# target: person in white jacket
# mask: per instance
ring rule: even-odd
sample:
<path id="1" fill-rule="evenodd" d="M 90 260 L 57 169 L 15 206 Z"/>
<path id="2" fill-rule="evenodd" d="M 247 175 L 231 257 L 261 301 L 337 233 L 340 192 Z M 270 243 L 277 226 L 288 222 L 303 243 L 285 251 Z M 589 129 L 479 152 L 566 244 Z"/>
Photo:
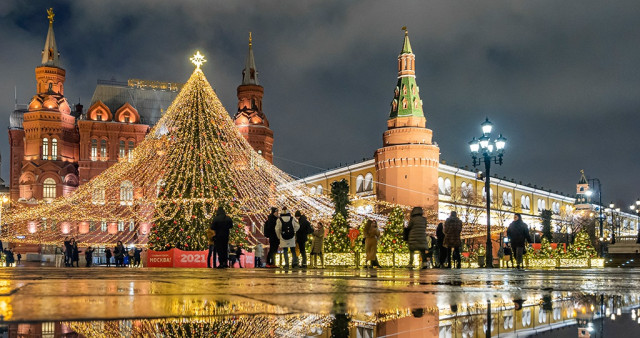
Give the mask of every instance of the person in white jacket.
<path id="1" fill-rule="evenodd" d="M 299 230 L 300 226 L 296 219 L 290 215 L 286 207 L 283 207 L 280 216 L 276 222 L 275 231 L 280 241 L 280 247 L 283 248 L 285 259 L 284 269 L 289 267 L 289 258 L 288 251 L 291 251 L 293 258 L 292 263 L 292 267 L 298 267 L 298 258 L 295 251 L 296 243 L 296 238 L 295 233 Z"/>

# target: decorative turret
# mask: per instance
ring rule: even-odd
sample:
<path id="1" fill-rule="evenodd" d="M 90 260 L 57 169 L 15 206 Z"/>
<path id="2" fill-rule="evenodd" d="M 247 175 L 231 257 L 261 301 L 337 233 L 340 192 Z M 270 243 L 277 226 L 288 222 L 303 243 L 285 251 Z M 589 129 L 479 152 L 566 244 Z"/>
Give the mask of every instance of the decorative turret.
<path id="1" fill-rule="evenodd" d="M 42 66 L 48 66 L 59 67 L 59 53 L 56 45 L 54 32 L 53 27 L 53 19 L 55 15 L 52 8 L 47 10 L 49 22 L 49 27 L 47 37 L 45 41 L 44 49 L 42 51 Z"/>
<path id="2" fill-rule="evenodd" d="M 581 170 L 581 177 L 577 185 L 576 194 L 577 192 L 575 203 L 576 209 L 588 209 L 590 208 L 589 204 L 591 203 L 590 198 L 587 193 L 589 191 L 589 187 L 588 182 L 585 176 L 584 170 Z"/>
<path id="3" fill-rule="evenodd" d="M 238 111 L 234 117 L 235 123 L 240 132 L 256 151 L 264 157 L 267 161 L 272 162 L 273 131 L 269 127 L 269 123 L 266 117 L 262 111 L 262 100 L 264 92 L 264 88 L 258 84 L 258 72 L 255 63 L 252 46 L 252 36 L 249 32 L 249 48 L 247 57 L 245 63 L 245 67 L 242 72 L 243 76 L 242 83 L 237 89 L 238 105 Z"/>
<path id="4" fill-rule="evenodd" d="M 383 147 L 375 151 L 375 161 L 379 184 L 375 184 L 378 199 L 409 206 L 419 206 L 436 211 L 438 207 L 438 191 L 437 187 L 439 156 L 439 148 L 432 143 L 432 131 L 426 128 L 426 119 L 424 115 L 415 73 L 415 56 L 412 51 L 407 29 L 403 26 L 404 34 L 404 43 L 398 59 L 398 78 L 387 124 L 388 130 L 383 133 Z"/>

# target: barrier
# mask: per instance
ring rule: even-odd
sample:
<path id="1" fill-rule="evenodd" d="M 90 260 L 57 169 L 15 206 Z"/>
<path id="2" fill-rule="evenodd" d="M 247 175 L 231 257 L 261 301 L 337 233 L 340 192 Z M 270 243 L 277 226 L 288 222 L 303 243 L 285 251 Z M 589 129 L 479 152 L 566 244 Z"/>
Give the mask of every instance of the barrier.
<path id="1" fill-rule="evenodd" d="M 158 251 L 148 250 L 147 255 L 147 267 L 172 268 L 207 268 L 207 262 L 208 250 L 202 251 L 185 251 L 174 248 L 166 251 Z M 243 267 L 254 268 L 254 253 L 247 252 L 243 252 Z"/>

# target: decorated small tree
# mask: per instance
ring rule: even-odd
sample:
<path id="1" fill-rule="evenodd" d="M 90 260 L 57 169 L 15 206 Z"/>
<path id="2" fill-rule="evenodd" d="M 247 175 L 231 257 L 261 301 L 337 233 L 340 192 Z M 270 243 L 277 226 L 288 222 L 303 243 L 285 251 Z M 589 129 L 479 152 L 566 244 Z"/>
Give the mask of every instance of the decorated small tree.
<path id="1" fill-rule="evenodd" d="M 387 253 L 393 253 L 408 252 L 408 245 L 403 239 L 403 234 L 405 218 L 405 211 L 400 207 L 396 207 L 392 209 L 378 245 L 379 251 Z"/>
<path id="2" fill-rule="evenodd" d="M 547 243 L 552 241 L 552 232 L 551 227 L 552 215 L 552 211 L 546 209 L 541 212 L 542 224 L 542 234 L 543 238 L 547 239 Z"/>
<path id="3" fill-rule="evenodd" d="M 584 229 L 577 233 L 573 244 L 569 247 L 568 254 L 569 258 L 595 258 L 597 255 L 595 248 L 591 244 L 590 238 L 588 233 Z"/>
<path id="4" fill-rule="evenodd" d="M 541 241 L 541 248 L 536 253 L 536 257 L 538 258 L 542 258 L 546 259 L 551 258 L 555 258 L 554 255 L 554 251 L 550 244 L 549 240 L 547 239 L 544 235 Z"/>
<path id="5" fill-rule="evenodd" d="M 340 253 L 351 252 L 355 249 L 351 246 L 351 242 L 348 236 L 349 230 L 350 229 L 347 221 L 341 213 L 336 213 L 333 217 L 330 224 L 328 233 L 325 241 L 324 246 L 326 252 L 335 253 Z"/>

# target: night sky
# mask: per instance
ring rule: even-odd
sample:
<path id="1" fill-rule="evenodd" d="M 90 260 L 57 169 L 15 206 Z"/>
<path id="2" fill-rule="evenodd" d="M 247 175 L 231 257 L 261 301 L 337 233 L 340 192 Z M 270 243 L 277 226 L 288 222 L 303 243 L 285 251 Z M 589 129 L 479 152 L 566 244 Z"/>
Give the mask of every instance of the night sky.
<path id="1" fill-rule="evenodd" d="M 98 78 L 125 81 L 130 78 L 178 82 L 185 82 L 194 68 L 187 60 L 198 49 L 209 59 L 202 69 L 232 116 L 237 106 L 236 92 L 246 56 L 248 32 L 252 31 L 260 84 L 265 87 L 264 110 L 275 134 L 274 163 L 292 175 L 303 176 L 370 157 L 381 145 L 397 76 L 397 58 L 404 38 L 400 27 L 407 25 L 416 60 L 417 78 L 428 124 L 447 164 L 470 165 L 467 141 L 481 133 L 479 125 L 487 116 L 508 140 L 503 166 L 491 168 L 497 175 L 574 195 L 580 168 L 603 183 L 603 203 L 616 202 L 625 210 L 640 196 L 640 121 L 640 2 L 636 0 L 610 2 L 579 0 L 551 1 L 310 1 L 86 1 L 24 1 L 4 0 L 0 2 L 0 30 L 2 78 L 0 85 L 1 126 L 8 126 L 16 85 L 19 103 L 27 103 L 35 93 L 34 67 L 39 65 L 48 25 L 45 8 L 53 7 L 56 15 L 54 27 L 62 64 L 68 73 L 64 93 L 72 105 L 80 99 L 87 109 Z M 1 138 L 2 178 L 8 181 L 9 167 L 8 135 Z"/>

